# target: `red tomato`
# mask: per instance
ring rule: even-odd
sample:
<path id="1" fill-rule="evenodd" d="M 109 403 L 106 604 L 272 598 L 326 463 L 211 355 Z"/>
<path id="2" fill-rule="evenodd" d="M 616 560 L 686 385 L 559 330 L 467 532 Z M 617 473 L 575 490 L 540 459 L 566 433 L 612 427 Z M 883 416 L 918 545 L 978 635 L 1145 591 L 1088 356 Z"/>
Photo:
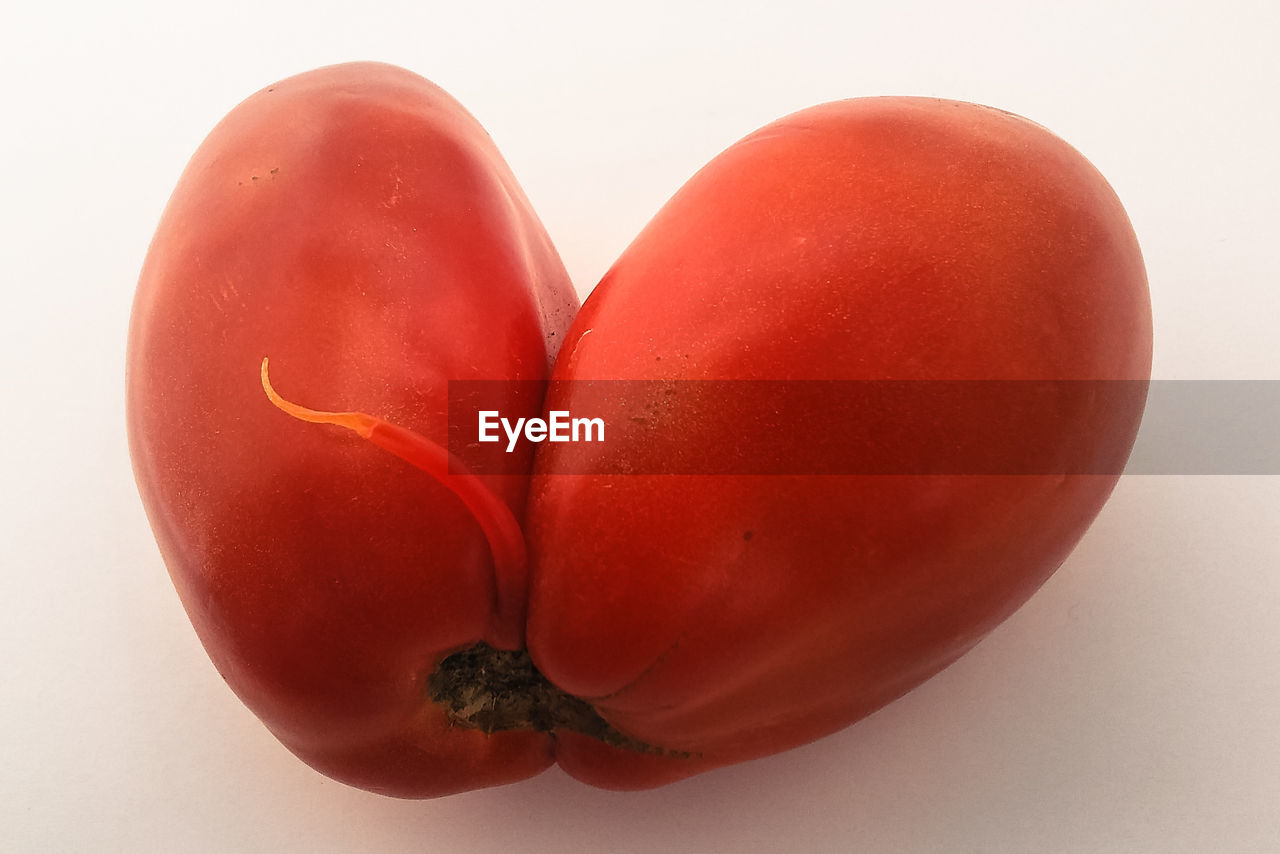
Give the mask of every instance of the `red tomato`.
<path id="1" fill-rule="evenodd" d="M 483 480 L 446 471 L 447 380 L 543 380 L 577 306 L 562 267 L 523 195 L 481 128 L 439 89 L 400 69 L 364 64 L 323 69 L 264 90 L 231 113 L 196 154 L 165 214 L 140 281 L 129 348 L 129 427 L 137 478 L 165 559 L 202 642 L 232 687 L 290 749 L 325 774 L 385 794 L 420 798 L 529 777 L 555 761 L 589 783 L 616 788 L 644 787 L 806 742 L 860 718 L 953 661 L 1021 603 L 1066 556 L 1110 492 L 1116 476 L 579 476 L 580 448 L 542 444 L 531 492 L 529 443 L 505 459 L 507 476 Z M 779 121 L 731 147 L 684 187 L 617 262 L 575 321 L 553 372 L 557 379 L 1147 379 L 1150 363 L 1150 316 L 1140 252 L 1115 194 L 1081 156 L 1039 126 L 995 110 L 942 101 L 886 98 L 828 104 Z M 1047 447 L 1091 459 L 1124 458 L 1137 427 L 1142 401 L 1080 405 L 1045 433 Z M 674 406 L 663 443 L 598 448 L 658 473 L 664 454 L 708 448 L 734 414 Z M 502 414 L 533 415 L 539 406 L 512 386 Z M 573 409 L 575 385 L 557 386 L 553 407 Z M 520 520 L 527 493 L 528 589 Z M 289 402 L 374 413 L 318 413 Z M 922 425 L 943 440 L 948 424 Z"/>
<path id="2" fill-rule="evenodd" d="M 656 216 L 591 294 L 570 332 L 554 373 L 561 380 L 1134 380 L 1139 391 L 1082 407 L 1066 384 L 1045 405 L 1074 408 L 1045 431 L 1046 455 L 1065 450 L 1086 461 L 1126 458 L 1140 420 L 1151 355 L 1150 311 L 1143 261 L 1125 212 L 1105 180 L 1082 156 L 1042 127 L 1011 114 L 970 104 L 916 98 L 872 98 L 827 104 L 789 116 L 743 139 L 701 170 Z M 781 477 L 571 476 L 587 446 L 543 445 L 526 529 L 535 559 L 527 637 L 533 660 L 552 683 L 587 700 L 615 727 L 644 742 L 698 754 L 698 762 L 605 750 L 584 738 L 562 742 L 558 761 L 575 776 L 606 787 L 647 785 L 808 742 L 865 716 L 951 663 L 1018 607 L 1063 561 L 1111 492 L 1115 475 Z M 598 466 L 624 454 L 635 472 L 662 471 L 664 454 L 736 441 L 731 425 L 751 422 L 751 412 L 710 412 L 696 402 L 668 409 L 669 438 L 638 449 L 617 442 L 589 449 Z M 950 422 L 918 425 L 925 442 L 956 442 Z M 577 386 L 569 382 L 547 407 L 578 412 Z M 860 441 L 864 424 L 854 420 L 830 429 L 850 443 Z M 809 428 L 798 414 L 781 425 L 801 436 Z"/>
<path id="3" fill-rule="evenodd" d="M 161 221 L 138 285 L 128 351 L 128 419 L 134 468 L 157 539 L 185 607 L 214 663 L 235 691 L 291 750 L 321 771 L 360 786 L 394 794 L 435 795 L 527 777 L 553 762 L 550 739 L 532 731 L 487 735 L 451 726 L 443 711 L 425 698 L 425 680 L 445 652 L 481 641 L 513 649 L 523 642 L 524 579 L 498 576 L 483 531 L 461 501 L 442 483 L 348 433 L 291 419 L 270 404 L 259 382 L 260 363 L 268 356 L 281 394 L 316 406 L 364 408 L 443 445 L 446 436 L 447 382 L 452 379 L 543 379 L 578 303 L 562 264 L 514 178 L 480 125 L 444 92 L 414 74 L 385 65 L 356 64 L 326 68 L 281 82 L 250 97 L 218 125 L 190 162 Z M 506 476 L 490 484 L 518 517 L 523 511 L 528 478 Z M 511 473 L 527 474 L 533 459 L 529 450 L 512 456 Z"/>

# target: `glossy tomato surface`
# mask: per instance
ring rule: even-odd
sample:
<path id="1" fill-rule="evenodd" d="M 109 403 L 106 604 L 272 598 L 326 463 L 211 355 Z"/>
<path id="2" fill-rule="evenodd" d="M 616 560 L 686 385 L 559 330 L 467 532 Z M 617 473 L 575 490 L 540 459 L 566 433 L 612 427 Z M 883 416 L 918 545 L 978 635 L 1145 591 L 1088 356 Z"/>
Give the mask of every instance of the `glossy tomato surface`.
<path id="1" fill-rule="evenodd" d="M 477 122 L 437 87 L 401 69 L 368 63 L 325 68 L 266 88 L 232 111 L 196 153 L 164 215 L 139 282 L 128 351 L 129 435 L 139 487 L 176 588 L 211 658 L 234 690 L 293 752 L 326 775 L 387 795 L 426 797 L 518 780 L 557 762 L 578 778 L 613 789 L 646 787 L 810 741 L 867 715 L 955 660 L 1023 602 L 1065 558 L 1107 498 L 1141 419 L 1142 395 L 1044 395 L 1036 401 L 1036 465 L 1024 473 L 877 474 L 789 470 L 785 445 L 765 474 L 669 474 L 668 464 L 751 438 L 753 398 L 712 405 L 696 394 L 664 397 L 647 433 L 628 432 L 629 410 L 601 411 L 613 438 L 599 446 L 548 444 L 501 456 L 500 475 L 477 480 L 440 467 L 451 430 L 448 382 L 557 379 L 545 408 L 575 410 L 589 381 L 931 381 L 951 384 L 960 419 L 867 410 L 825 427 L 838 442 L 877 452 L 867 425 L 892 414 L 924 446 L 993 444 L 993 414 L 964 384 L 985 381 L 1135 381 L 1144 392 L 1151 356 L 1150 312 L 1141 253 L 1116 195 L 1082 156 L 1037 124 L 985 107 L 930 99 L 882 98 L 831 103 L 789 116 L 731 146 L 682 188 L 616 263 L 580 312 L 561 263 L 512 175 Z M 509 417 L 536 415 L 543 404 L 516 382 L 496 405 Z M 805 451 L 803 414 L 783 409 L 769 422 Z M 1052 469 L 1061 458 L 1084 460 L 1086 475 Z"/>
<path id="2" fill-rule="evenodd" d="M 743 139 L 706 166 L 657 214 L 587 300 L 557 361 L 550 409 L 575 410 L 584 380 L 953 380 L 963 402 L 968 380 L 1127 380 L 1139 383 L 1139 394 L 1044 400 L 1063 414 L 1043 427 L 1045 454 L 1103 461 L 1126 458 L 1140 420 L 1151 356 L 1150 307 L 1141 253 L 1123 209 L 1106 181 L 1080 154 L 1036 123 L 984 106 L 930 99 L 873 98 L 830 103 L 789 116 Z M 1064 560 L 1112 490 L 1119 468 L 1096 474 L 805 475 L 768 477 L 658 475 L 671 453 L 734 442 L 753 413 L 718 409 L 676 397 L 663 402 L 664 428 L 643 447 L 546 445 L 540 450 L 527 530 L 534 556 L 528 639 L 533 659 L 551 682 L 591 702 L 613 726 L 645 742 L 695 754 L 697 761 L 609 753 L 582 739 L 561 743 L 560 763 L 586 781 L 623 788 L 658 783 L 712 765 L 764 755 L 812 740 L 861 718 L 953 662 L 1021 604 Z M 912 423 L 926 444 L 956 441 L 953 423 Z M 828 428 L 850 443 L 863 441 L 869 414 Z M 966 403 L 971 442 L 983 443 L 979 394 Z M 606 471 L 625 450 L 632 475 L 589 475 L 591 460 Z M 782 426 L 800 436 L 811 426 L 784 417 Z"/>
<path id="3" fill-rule="evenodd" d="M 132 456 L 144 503 L 181 599 L 215 665 L 235 691 L 291 750 L 323 772 L 357 785 L 398 795 L 434 795 L 526 777 L 553 762 L 549 737 L 531 732 L 485 734 L 452 726 L 426 693 L 426 678 L 446 652 L 483 640 L 507 648 L 522 644 L 522 614 L 499 616 L 498 592 L 524 606 L 521 579 L 496 579 L 490 549 L 475 519 L 445 485 L 348 432 L 292 419 L 270 404 L 258 379 L 264 356 L 280 393 L 320 409 L 368 411 L 443 445 L 449 379 L 542 379 L 578 304 L 561 262 L 510 171 L 479 124 L 447 94 L 416 75 L 391 66 L 363 63 L 330 67 L 282 81 L 250 97 L 217 126 L 188 165 L 152 242 L 136 296 L 128 349 L 128 418 Z M 524 510 L 525 476 L 496 478 L 490 484 L 518 517 Z M 511 456 L 509 473 L 527 474 L 532 457 L 527 449 Z"/>

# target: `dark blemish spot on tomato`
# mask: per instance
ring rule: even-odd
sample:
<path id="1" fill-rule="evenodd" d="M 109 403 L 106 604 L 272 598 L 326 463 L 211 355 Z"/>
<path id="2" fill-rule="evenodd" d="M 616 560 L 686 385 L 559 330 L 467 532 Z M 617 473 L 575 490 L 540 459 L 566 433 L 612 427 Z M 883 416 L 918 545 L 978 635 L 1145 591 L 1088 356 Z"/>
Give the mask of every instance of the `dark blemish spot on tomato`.
<path id="1" fill-rule="evenodd" d="M 743 535 L 744 541 L 750 541 L 753 536 L 753 530 L 746 530 Z"/>
<path id="2" fill-rule="evenodd" d="M 453 653 L 440 662 L 427 678 L 427 692 L 430 699 L 442 705 L 452 725 L 490 734 L 513 730 L 531 730 L 553 734 L 560 729 L 578 732 L 620 749 L 672 758 L 691 758 L 696 754 L 652 745 L 627 736 L 608 724 L 586 701 L 565 693 L 550 683 L 537 669 L 526 650 L 513 651 L 499 650 L 482 641 L 472 646 Z"/>

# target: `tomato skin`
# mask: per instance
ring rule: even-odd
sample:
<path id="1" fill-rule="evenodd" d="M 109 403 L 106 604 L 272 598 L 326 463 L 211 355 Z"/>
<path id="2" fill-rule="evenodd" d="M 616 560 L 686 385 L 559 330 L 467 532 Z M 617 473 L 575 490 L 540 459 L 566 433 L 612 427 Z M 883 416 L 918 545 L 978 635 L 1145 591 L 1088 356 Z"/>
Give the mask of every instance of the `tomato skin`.
<path id="1" fill-rule="evenodd" d="M 869 714 L 954 661 L 1019 606 L 1064 560 L 1107 498 L 1116 476 L 577 476 L 573 446 L 547 445 L 520 448 L 491 487 L 525 525 L 531 564 L 527 617 L 499 608 L 500 589 L 524 602 L 523 580 L 502 579 L 478 523 L 446 486 L 343 430 L 295 421 L 271 405 L 258 383 L 259 361 L 269 355 L 276 389 L 315 408 L 365 410 L 445 445 L 447 380 L 511 380 L 565 379 L 1147 379 L 1151 366 L 1150 309 L 1140 251 L 1118 199 L 1086 160 L 1040 126 L 990 108 L 928 99 L 887 98 L 831 103 L 784 118 L 730 148 L 687 183 L 621 257 L 580 313 L 562 264 L 509 170 L 480 126 L 440 89 L 393 66 L 357 62 L 292 77 L 251 97 L 217 127 L 192 160 L 163 217 L 140 280 L 128 345 L 128 421 L 135 475 L 167 566 L 200 639 L 230 686 L 288 748 L 325 775 L 398 797 L 431 797 L 525 778 L 557 762 L 573 776 L 604 788 L 639 789 L 808 742 Z M 446 655 L 479 642 L 528 651 L 553 685 L 587 700 L 616 730 L 658 751 L 616 749 L 577 732 L 482 732 L 456 727 L 427 696 L 426 679 Z M 1080 408 L 1046 442 L 1100 460 L 1126 455 L 1141 416 L 1141 401 Z M 739 414 L 676 412 L 669 441 L 707 448 Z M 671 442 L 640 449 L 658 471 Z M 532 415 L 515 388 L 503 414 Z M 549 407 L 574 410 L 572 385 Z"/>
<path id="2" fill-rule="evenodd" d="M 320 408 L 370 411 L 444 445 L 448 379 L 544 379 L 578 303 L 559 258 L 505 163 L 479 124 L 445 93 L 416 75 L 392 66 L 358 63 L 325 68 L 282 81 L 246 100 L 218 125 L 191 160 L 163 216 L 138 284 L 127 355 L 129 437 L 138 485 L 167 565 L 190 618 L 217 668 L 240 697 L 292 751 L 323 772 L 365 788 L 401 796 L 438 795 L 527 777 L 552 763 L 552 741 L 547 735 L 521 732 L 491 736 L 453 727 L 426 697 L 425 678 L 446 653 L 479 641 L 518 646 L 523 620 L 499 626 L 491 551 L 474 519 L 447 488 L 346 431 L 295 421 L 272 406 L 259 383 L 259 364 L 269 355 L 273 382 L 284 395 Z M 520 518 L 532 456 L 513 454 L 508 476 L 490 484 Z"/>
<path id="3" fill-rule="evenodd" d="M 1081 155 L 1037 124 L 987 107 L 931 99 L 872 98 L 821 105 L 762 128 L 717 157 L 676 194 L 617 261 L 578 314 L 555 368 L 554 379 L 1138 380 L 1150 375 L 1151 321 L 1145 270 L 1131 226 L 1111 187 Z M 570 476 L 579 447 L 540 446 L 526 529 L 533 553 L 528 642 L 535 663 L 554 684 L 591 702 L 612 726 L 647 743 L 696 754 L 697 759 L 639 757 L 577 740 L 561 740 L 557 759 L 571 773 L 597 785 L 635 789 L 811 741 L 865 716 L 950 664 L 1017 608 L 1065 559 L 1114 488 L 1115 475 L 727 476 Z M 1141 417 L 1142 400 L 1081 410 L 1047 442 L 1097 460 L 1126 456 Z M 719 419 L 673 418 L 670 443 L 641 451 L 638 470 L 658 471 L 671 442 L 709 448 L 737 412 Z M 573 385 L 567 383 L 547 407 L 574 410 Z"/>

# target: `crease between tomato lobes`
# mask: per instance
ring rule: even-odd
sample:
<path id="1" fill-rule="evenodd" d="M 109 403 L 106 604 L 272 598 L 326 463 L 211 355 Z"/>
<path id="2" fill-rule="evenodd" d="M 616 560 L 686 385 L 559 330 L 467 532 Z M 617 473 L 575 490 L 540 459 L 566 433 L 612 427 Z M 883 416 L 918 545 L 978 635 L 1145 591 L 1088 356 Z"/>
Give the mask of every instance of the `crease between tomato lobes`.
<path id="1" fill-rule="evenodd" d="M 439 444 L 419 434 L 376 417 L 357 411 L 335 412 L 314 410 L 289 401 L 279 395 L 270 382 L 267 356 L 261 362 L 261 386 L 273 405 L 293 418 L 311 423 L 339 426 L 354 432 L 374 445 L 421 470 L 453 492 L 467 508 L 483 530 L 493 555 L 497 602 L 493 630 L 496 644 L 502 648 L 518 650 L 523 644 L 522 628 L 527 584 L 527 553 L 524 537 L 519 524 L 508 507 L 451 453 Z"/>

